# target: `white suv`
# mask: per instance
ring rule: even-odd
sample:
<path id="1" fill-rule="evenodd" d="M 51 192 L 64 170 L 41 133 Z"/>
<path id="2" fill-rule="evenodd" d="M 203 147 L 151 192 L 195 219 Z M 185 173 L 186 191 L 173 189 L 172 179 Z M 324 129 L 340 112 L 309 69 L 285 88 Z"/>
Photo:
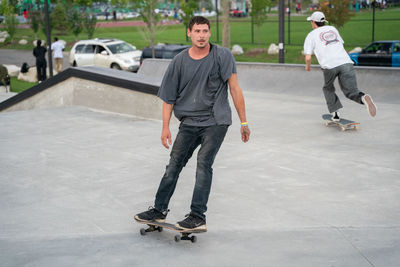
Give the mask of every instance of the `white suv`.
<path id="1" fill-rule="evenodd" d="M 76 43 L 71 50 L 69 59 L 71 66 L 98 66 L 109 67 L 115 69 L 131 71 L 137 71 L 140 65 L 140 59 L 142 52 L 135 47 L 123 41 L 116 39 L 96 39 L 90 40 L 83 40 Z"/>

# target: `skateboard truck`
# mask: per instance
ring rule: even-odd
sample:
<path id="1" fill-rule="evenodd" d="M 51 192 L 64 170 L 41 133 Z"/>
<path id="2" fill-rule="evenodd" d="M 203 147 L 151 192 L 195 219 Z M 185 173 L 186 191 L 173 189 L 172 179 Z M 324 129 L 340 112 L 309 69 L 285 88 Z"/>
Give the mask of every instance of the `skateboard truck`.
<path id="1" fill-rule="evenodd" d="M 145 229 L 146 228 L 142 228 L 140 229 L 140 233 L 141 235 L 145 235 L 149 232 L 153 232 L 156 231 L 161 232 L 163 231 L 163 227 L 159 227 L 154 225 L 149 225 L 149 228 Z"/>
<path id="2" fill-rule="evenodd" d="M 189 236 L 190 235 L 193 233 L 181 233 L 181 237 L 180 235 L 175 235 L 175 239 L 174 237 L 175 242 L 180 242 L 180 240 L 189 240 L 193 243 L 195 243 L 197 241 L 197 237 L 195 235 Z"/>
<path id="3" fill-rule="evenodd" d="M 175 235 L 174 240 L 176 241 L 174 242 L 179 242 L 182 240 L 187 240 L 193 242 L 191 243 L 195 243 L 197 241 L 197 237 L 193 235 L 191 237 L 190 235 L 194 233 L 182 232 L 181 231 L 181 235 Z M 163 231 L 163 227 L 155 225 L 152 225 L 148 224 L 149 227 L 147 229 L 143 228 L 140 229 L 140 234 L 144 236 L 145 235 L 150 232 L 152 232 L 156 231 L 161 232 Z"/>

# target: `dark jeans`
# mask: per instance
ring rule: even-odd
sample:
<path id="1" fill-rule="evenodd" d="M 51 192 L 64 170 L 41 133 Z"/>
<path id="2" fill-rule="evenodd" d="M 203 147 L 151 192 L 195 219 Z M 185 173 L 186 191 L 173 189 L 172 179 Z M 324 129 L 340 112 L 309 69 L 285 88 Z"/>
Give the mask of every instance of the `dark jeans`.
<path id="1" fill-rule="evenodd" d="M 324 78 L 325 82 L 323 89 L 324 94 L 328 108 L 329 112 L 331 113 L 336 111 L 343 107 L 338 97 L 335 92 L 334 82 L 337 76 L 338 78 L 339 84 L 345 96 L 350 99 L 360 104 L 363 104 L 361 98 L 365 94 L 357 89 L 357 85 L 356 76 L 353 64 L 349 63 L 338 66 L 332 69 L 323 69 Z"/>
<path id="2" fill-rule="evenodd" d="M 46 62 L 42 63 L 36 63 L 37 73 L 37 75 L 38 81 L 42 81 L 46 80 L 47 76 L 46 75 L 46 64 L 47 66 Z"/>
<path id="3" fill-rule="evenodd" d="M 191 157 L 195 149 L 200 145 L 197 157 L 196 179 L 191 206 L 191 213 L 204 219 L 211 187 L 212 179 L 212 166 L 216 155 L 223 141 L 229 125 L 219 125 L 204 127 L 198 127 L 181 124 L 170 154 L 170 160 L 160 184 L 156 195 L 155 204 L 155 208 L 161 211 L 167 210 L 170 199 L 174 192 L 180 172 Z"/>

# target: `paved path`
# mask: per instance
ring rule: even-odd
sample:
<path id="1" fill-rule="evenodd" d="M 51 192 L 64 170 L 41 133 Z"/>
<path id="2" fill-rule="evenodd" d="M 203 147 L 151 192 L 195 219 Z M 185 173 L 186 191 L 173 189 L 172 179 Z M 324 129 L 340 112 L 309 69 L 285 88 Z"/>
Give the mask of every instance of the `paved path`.
<path id="1" fill-rule="evenodd" d="M 0 49 L 0 64 L 8 64 L 15 65 L 19 67 L 21 67 L 24 62 L 27 62 L 29 66 L 33 66 L 36 65 L 36 60 L 32 53 L 32 51 L 23 50 L 7 49 Z M 69 52 L 63 52 L 64 56 L 63 67 L 64 69 L 69 67 L 70 65 L 68 61 L 69 59 Z M 55 62 L 53 57 L 53 67 L 55 70 Z M 47 58 L 47 53 L 46 55 L 46 60 Z"/>

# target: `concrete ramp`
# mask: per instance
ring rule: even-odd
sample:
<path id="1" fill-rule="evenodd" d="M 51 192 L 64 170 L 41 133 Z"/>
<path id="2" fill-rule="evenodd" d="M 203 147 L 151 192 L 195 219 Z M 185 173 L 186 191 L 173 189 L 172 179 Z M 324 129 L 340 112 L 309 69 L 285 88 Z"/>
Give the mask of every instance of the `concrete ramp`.
<path id="1" fill-rule="evenodd" d="M 132 115 L 152 119 L 161 119 L 160 110 L 162 103 L 156 96 L 157 91 L 160 84 L 159 80 L 150 76 L 144 76 L 121 71 L 97 67 L 86 67 L 84 68 L 70 68 L 50 79 L 0 103 L 0 111 L 12 111 L 60 107 L 69 106 L 82 106 L 112 112 Z"/>
<path id="2" fill-rule="evenodd" d="M 319 66 L 312 66 L 311 71 L 306 73 L 304 65 L 292 64 L 247 63 L 237 62 L 237 69 L 240 85 L 244 91 L 257 91 L 269 93 L 289 94 L 293 96 L 322 96 L 323 74 Z M 357 75 L 357 79 L 359 90 L 370 94 L 378 101 L 394 103 L 399 103 L 400 87 L 400 68 L 362 67 L 355 67 Z M 162 77 L 167 69 L 170 60 L 146 59 L 143 65 L 139 71 L 140 74 L 153 77 Z M 340 87 L 337 80 L 335 84 L 340 95 Z"/>
<path id="3" fill-rule="evenodd" d="M 322 70 L 317 66 L 313 66 L 310 72 L 306 72 L 303 65 L 258 64 L 256 63 L 237 63 L 239 82 L 243 90 L 252 90 L 272 93 L 287 94 L 295 96 L 322 96 L 322 88 L 324 83 Z M 400 72 L 400 68 L 382 68 L 374 67 L 370 68 L 362 67 L 356 67 L 357 82 L 359 90 L 370 94 L 378 101 L 394 103 L 400 103 Z M 340 95 L 340 86 L 336 80 L 335 86 Z"/>

